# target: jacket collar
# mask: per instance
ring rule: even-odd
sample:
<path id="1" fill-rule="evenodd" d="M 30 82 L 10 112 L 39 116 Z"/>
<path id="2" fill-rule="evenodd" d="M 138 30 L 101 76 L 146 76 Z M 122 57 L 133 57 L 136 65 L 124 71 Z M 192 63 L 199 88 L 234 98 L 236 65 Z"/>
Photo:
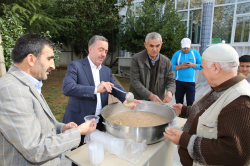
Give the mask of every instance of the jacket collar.
<path id="1" fill-rule="evenodd" d="M 84 71 L 86 75 L 90 85 L 92 86 L 96 86 L 95 85 L 92 72 L 89 62 L 88 58 L 86 58 L 88 57 L 84 58 L 82 62 Z"/>
<path id="2" fill-rule="evenodd" d="M 144 64 L 145 63 L 150 69 L 150 64 L 149 63 L 147 50 L 146 49 L 142 51 L 142 55 L 143 53 L 141 60 Z M 159 54 L 159 60 L 160 62 L 159 63 L 162 68 L 165 68 L 166 66 L 166 62 L 165 64 L 162 58 L 162 56 L 165 56 L 160 53 Z"/>
<path id="3" fill-rule="evenodd" d="M 31 81 L 21 70 L 13 65 L 12 65 L 8 71 L 8 73 L 12 75 L 18 79 L 23 85 L 24 83 L 24 85 L 29 87 L 31 92 L 37 99 L 40 103 L 43 108 L 48 115 L 49 116 L 54 120 L 55 120 L 55 119 L 50 110 L 50 109 L 45 100 L 42 96 L 42 94 L 40 95 L 39 93 L 32 82 Z"/>
<path id="4" fill-rule="evenodd" d="M 216 87 L 213 87 L 211 88 L 218 92 L 225 90 L 231 87 L 237 83 L 243 80 L 244 78 L 245 80 L 245 77 L 242 73 L 238 73 L 238 75 L 224 82 Z"/>

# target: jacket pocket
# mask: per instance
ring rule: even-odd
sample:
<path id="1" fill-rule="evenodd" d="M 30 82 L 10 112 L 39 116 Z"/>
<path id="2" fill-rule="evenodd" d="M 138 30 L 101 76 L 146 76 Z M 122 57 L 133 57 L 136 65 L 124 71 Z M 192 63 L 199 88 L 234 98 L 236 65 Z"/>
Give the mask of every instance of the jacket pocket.
<path id="1" fill-rule="evenodd" d="M 80 108 L 72 105 L 67 105 L 66 108 L 66 110 L 76 113 L 78 113 L 79 115 L 80 111 Z"/>
<path id="2" fill-rule="evenodd" d="M 218 133 L 217 129 L 217 125 L 209 127 L 203 124 L 202 123 L 201 130 L 200 128 L 203 137 L 211 139 L 212 138 L 216 139 L 217 137 L 217 133 Z"/>

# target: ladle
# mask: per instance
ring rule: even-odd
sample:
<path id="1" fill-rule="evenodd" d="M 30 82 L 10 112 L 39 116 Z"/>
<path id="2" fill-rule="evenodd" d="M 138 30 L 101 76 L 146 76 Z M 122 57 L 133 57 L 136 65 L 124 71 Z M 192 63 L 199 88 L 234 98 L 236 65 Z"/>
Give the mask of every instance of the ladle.
<path id="1" fill-rule="evenodd" d="M 133 93 L 129 92 L 128 93 L 123 91 L 118 88 L 114 86 L 111 87 L 121 92 L 126 94 L 126 99 L 128 102 L 132 102 L 134 98 L 134 97 Z"/>

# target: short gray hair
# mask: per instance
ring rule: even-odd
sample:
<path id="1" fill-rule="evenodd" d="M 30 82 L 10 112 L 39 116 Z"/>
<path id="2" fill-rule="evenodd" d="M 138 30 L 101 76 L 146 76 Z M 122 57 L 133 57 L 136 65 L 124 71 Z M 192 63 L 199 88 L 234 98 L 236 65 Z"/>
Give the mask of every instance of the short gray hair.
<path id="1" fill-rule="evenodd" d="M 204 61 L 206 64 L 208 68 L 212 68 L 211 67 L 213 63 L 218 63 L 222 70 L 226 72 L 232 72 L 237 71 L 239 65 L 239 61 L 229 62 L 215 62 L 204 60 Z"/>
<path id="2" fill-rule="evenodd" d="M 149 39 L 150 38 L 154 40 L 157 40 L 159 37 L 162 43 L 162 38 L 160 34 L 156 32 L 150 32 L 152 33 L 148 33 L 145 39 L 145 43 L 147 43 Z"/>
<path id="3" fill-rule="evenodd" d="M 87 47 L 92 46 L 97 43 L 98 40 L 104 41 L 108 42 L 108 41 L 105 37 L 97 35 L 95 35 L 89 40 L 88 45 L 89 46 Z"/>

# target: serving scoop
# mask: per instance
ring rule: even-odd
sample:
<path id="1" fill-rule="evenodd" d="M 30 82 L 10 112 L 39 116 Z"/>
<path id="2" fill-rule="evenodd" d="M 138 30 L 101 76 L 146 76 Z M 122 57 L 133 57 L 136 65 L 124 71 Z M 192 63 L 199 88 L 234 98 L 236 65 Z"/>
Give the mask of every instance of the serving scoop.
<path id="1" fill-rule="evenodd" d="M 134 98 L 134 97 L 133 93 L 129 92 L 128 93 L 123 91 L 118 88 L 114 86 L 111 87 L 121 92 L 126 94 L 126 97 L 125 97 L 128 102 L 132 102 Z"/>

